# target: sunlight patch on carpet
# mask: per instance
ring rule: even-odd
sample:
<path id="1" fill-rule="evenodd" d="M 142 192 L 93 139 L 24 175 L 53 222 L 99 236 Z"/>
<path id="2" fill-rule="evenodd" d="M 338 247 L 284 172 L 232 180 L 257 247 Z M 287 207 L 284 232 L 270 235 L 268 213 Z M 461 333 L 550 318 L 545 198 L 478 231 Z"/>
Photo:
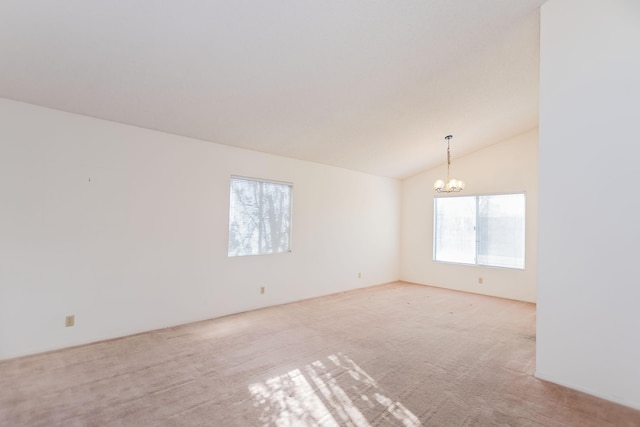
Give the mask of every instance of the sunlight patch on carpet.
<path id="1" fill-rule="evenodd" d="M 261 409 L 260 420 L 264 427 L 276 426 L 323 427 L 343 426 L 366 427 L 377 424 L 384 419 L 387 423 L 395 421 L 396 425 L 408 427 L 422 426 L 417 417 L 402 404 L 385 395 L 375 380 L 348 356 L 338 353 L 327 357 L 326 360 L 317 360 L 299 369 L 295 369 L 284 374 L 267 379 L 266 381 L 252 384 L 248 387 L 254 399 L 254 406 Z"/>

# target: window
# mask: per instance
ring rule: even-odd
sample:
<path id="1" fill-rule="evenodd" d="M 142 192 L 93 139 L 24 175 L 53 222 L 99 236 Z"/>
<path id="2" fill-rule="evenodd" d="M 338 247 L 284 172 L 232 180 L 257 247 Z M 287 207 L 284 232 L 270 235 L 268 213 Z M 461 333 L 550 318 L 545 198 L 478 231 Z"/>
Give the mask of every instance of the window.
<path id="1" fill-rule="evenodd" d="M 268 254 L 290 252 L 290 245 L 292 184 L 232 176 L 230 187 L 229 233 L 228 256 L 238 256 Z"/>
<path id="2" fill-rule="evenodd" d="M 434 260 L 447 262 L 524 269 L 525 261 L 525 194 L 513 194 L 454 197 L 435 197 L 434 202 Z"/>

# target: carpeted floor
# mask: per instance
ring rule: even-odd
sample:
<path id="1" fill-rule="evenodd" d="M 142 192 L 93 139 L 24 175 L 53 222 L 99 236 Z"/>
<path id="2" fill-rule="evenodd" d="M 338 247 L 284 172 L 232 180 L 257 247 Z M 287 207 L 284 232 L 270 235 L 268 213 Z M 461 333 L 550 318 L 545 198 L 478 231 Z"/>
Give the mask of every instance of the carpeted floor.
<path id="1" fill-rule="evenodd" d="M 152 332 L 59 351 L 0 362 L 0 425 L 5 426 L 392 426 L 640 426 L 640 412 L 535 379 L 535 305 L 403 283 L 394 283 Z"/>

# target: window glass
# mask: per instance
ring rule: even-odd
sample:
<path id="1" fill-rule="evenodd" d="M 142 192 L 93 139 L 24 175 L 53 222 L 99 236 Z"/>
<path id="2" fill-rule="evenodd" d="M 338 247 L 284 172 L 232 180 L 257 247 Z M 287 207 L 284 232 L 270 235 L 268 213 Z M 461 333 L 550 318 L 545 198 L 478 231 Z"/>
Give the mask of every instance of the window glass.
<path id="1" fill-rule="evenodd" d="M 525 194 L 515 194 L 451 197 L 435 197 L 434 202 L 434 260 L 438 261 L 524 269 L 525 263 Z"/>
<path id="2" fill-rule="evenodd" d="M 229 234 L 228 256 L 237 256 L 282 253 L 290 251 L 290 244 L 292 184 L 275 182 L 250 178 L 232 177 L 230 188 Z"/>
<path id="3" fill-rule="evenodd" d="M 457 197 L 453 198 L 435 198 L 435 259 L 439 261 L 475 264 L 476 240 L 475 224 L 476 220 L 476 202 L 474 197 Z"/>
<path id="4" fill-rule="evenodd" d="M 507 195 L 481 196 L 478 199 L 478 264 L 514 268 L 524 268 L 524 255 L 525 247 L 524 243 L 525 227 L 524 209 L 525 203 L 524 194 L 509 194 Z"/>

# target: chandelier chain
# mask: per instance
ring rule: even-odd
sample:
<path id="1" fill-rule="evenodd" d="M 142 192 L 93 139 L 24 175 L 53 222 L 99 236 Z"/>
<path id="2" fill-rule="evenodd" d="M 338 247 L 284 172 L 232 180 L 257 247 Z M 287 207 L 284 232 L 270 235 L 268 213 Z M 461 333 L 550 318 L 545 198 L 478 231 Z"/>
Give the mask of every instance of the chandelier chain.
<path id="1" fill-rule="evenodd" d="M 449 139 L 447 139 L 447 182 L 449 181 L 450 175 L 450 148 Z"/>

